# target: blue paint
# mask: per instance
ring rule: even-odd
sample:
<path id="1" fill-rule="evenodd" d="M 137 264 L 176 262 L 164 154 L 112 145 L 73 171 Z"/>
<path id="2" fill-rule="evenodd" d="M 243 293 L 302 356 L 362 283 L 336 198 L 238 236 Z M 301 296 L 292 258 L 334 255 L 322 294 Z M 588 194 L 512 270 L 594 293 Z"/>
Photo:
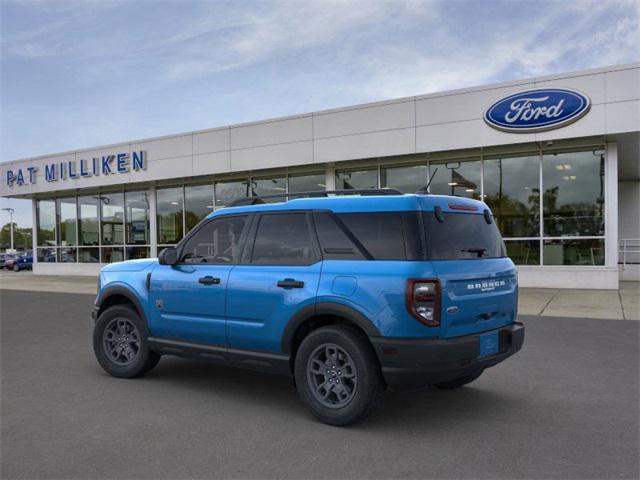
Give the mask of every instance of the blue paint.
<path id="1" fill-rule="evenodd" d="M 127 159 L 128 155 L 125 153 L 119 153 L 117 156 L 117 169 L 118 173 L 125 173 L 129 171 L 128 167 L 128 163 Z"/>
<path id="2" fill-rule="evenodd" d="M 484 115 L 485 122 L 494 128 L 505 131 L 527 133 L 559 128 L 578 119 L 587 113 L 590 108 L 590 99 L 585 95 L 574 90 L 555 88 L 551 89 L 536 89 L 525 91 L 503 98 L 496 102 L 487 109 Z"/>

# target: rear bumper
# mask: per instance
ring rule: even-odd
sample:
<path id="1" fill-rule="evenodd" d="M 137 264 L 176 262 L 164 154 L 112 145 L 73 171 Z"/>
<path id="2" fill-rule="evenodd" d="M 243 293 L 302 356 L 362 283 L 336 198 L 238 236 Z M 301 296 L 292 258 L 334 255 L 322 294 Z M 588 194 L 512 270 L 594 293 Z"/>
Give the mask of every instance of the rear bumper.
<path id="1" fill-rule="evenodd" d="M 524 327 L 520 322 L 498 329 L 500 341 L 499 353 L 486 357 L 479 358 L 479 334 L 447 339 L 416 339 L 380 337 L 369 337 L 373 345 L 381 365 L 384 378 L 390 388 L 399 390 L 419 388 L 441 382 L 447 382 L 469 373 L 496 365 L 521 349 L 524 341 Z"/>

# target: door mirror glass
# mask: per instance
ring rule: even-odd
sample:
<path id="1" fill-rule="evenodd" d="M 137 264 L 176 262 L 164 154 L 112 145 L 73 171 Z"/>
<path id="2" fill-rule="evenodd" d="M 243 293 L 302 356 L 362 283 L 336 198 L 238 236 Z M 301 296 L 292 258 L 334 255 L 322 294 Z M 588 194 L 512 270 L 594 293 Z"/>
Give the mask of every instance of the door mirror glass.
<path id="1" fill-rule="evenodd" d="M 159 263 L 162 265 L 168 265 L 172 266 L 177 264 L 178 262 L 177 252 L 176 248 L 172 247 L 167 247 L 160 252 L 159 257 Z"/>

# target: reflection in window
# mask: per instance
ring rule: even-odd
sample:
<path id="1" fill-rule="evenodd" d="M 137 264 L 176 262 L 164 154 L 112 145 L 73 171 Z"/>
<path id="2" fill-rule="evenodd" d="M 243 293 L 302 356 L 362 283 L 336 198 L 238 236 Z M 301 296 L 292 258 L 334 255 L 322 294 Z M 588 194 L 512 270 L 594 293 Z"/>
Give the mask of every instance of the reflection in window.
<path id="1" fill-rule="evenodd" d="M 311 234 L 306 215 L 302 213 L 293 213 L 291 214 L 277 214 L 265 215 L 260 218 L 254 243 L 251 263 L 258 264 L 303 265 L 311 263 L 315 256 Z"/>
<path id="2" fill-rule="evenodd" d="M 101 218 L 102 240 L 102 245 L 122 245 L 124 242 L 124 193 L 114 193 L 112 194 L 105 194 L 100 196 L 101 209 Z"/>
<path id="3" fill-rule="evenodd" d="M 99 200 L 97 196 L 87 196 L 83 197 L 78 197 L 78 218 L 79 240 L 79 245 L 99 245 L 99 229 L 98 216 Z"/>
<path id="4" fill-rule="evenodd" d="M 182 261 L 186 263 L 192 263 L 199 264 L 203 263 L 216 264 L 221 264 L 234 263 L 238 262 L 240 254 L 240 238 L 246 222 L 247 216 L 233 216 L 226 218 L 221 218 L 210 221 L 197 230 L 197 232 L 186 241 L 182 253 Z"/>
<path id="5" fill-rule="evenodd" d="M 288 181 L 289 193 L 293 193 L 311 191 L 325 190 L 326 186 L 325 184 L 326 178 L 324 173 L 317 173 L 319 174 L 301 175 L 289 175 Z"/>
<path id="6" fill-rule="evenodd" d="M 378 188 L 378 172 L 377 169 L 367 170 L 345 172 L 336 172 L 336 190 L 362 189 L 374 189 Z"/>
<path id="7" fill-rule="evenodd" d="M 540 265 L 540 244 L 539 240 L 512 240 L 510 241 L 505 241 L 507 252 L 507 256 L 511 258 L 516 265 Z"/>
<path id="8" fill-rule="evenodd" d="M 102 254 L 101 263 L 108 263 L 119 262 L 124 260 L 124 249 L 121 247 L 104 247 L 100 249 Z"/>
<path id="9" fill-rule="evenodd" d="M 600 151 L 579 152 L 550 154 L 543 155 L 543 204 L 544 232 L 545 236 L 597 236 L 604 235 L 604 154 Z"/>
<path id="10" fill-rule="evenodd" d="M 95 247 L 88 248 L 78 248 L 78 261 L 81 263 L 98 263 L 100 260 L 100 255 L 99 248 Z"/>
<path id="11" fill-rule="evenodd" d="M 75 263 L 77 260 L 77 249 L 68 247 L 62 247 L 57 249 L 58 258 L 57 261 L 63 263 Z"/>
<path id="12" fill-rule="evenodd" d="M 57 262 L 57 252 L 56 248 L 50 247 L 46 247 L 44 248 L 37 248 L 37 261 L 40 263 L 53 263 Z"/>
<path id="13" fill-rule="evenodd" d="M 253 196 L 286 194 L 286 177 L 276 177 L 278 178 L 258 179 L 252 179 L 251 184 L 251 193 Z M 264 199 L 268 203 L 285 201 L 286 196 Z"/>
<path id="14" fill-rule="evenodd" d="M 433 178 L 430 188 L 431 194 L 450 195 L 469 198 L 480 199 L 480 187 L 481 163 L 478 161 L 453 162 L 437 164 L 431 164 L 430 171 Z"/>
<path id="15" fill-rule="evenodd" d="M 77 225 L 76 219 L 77 213 L 76 200 L 75 196 L 70 198 L 61 198 L 57 199 L 58 225 L 59 238 L 58 241 L 59 245 L 64 246 L 70 245 L 72 246 L 76 244 L 76 235 Z"/>
<path id="16" fill-rule="evenodd" d="M 39 200 L 37 203 L 37 244 L 45 246 L 50 245 L 52 246 L 56 244 L 56 206 L 54 200 Z"/>
<path id="17" fill-rule="evenodd" d="M 183 236 L 183 194 L 182 187 L 170 188 L 159 189 L 156 191 L 157 203 L 157 222 L 158 244 L 176 244 Z"/>
<path id="18" fill-rule="evenodd" d="M 150 226 L 149 211 L 149 194 L 145 191 L 125 192 L 125 208 L 126 230 L 126 243 L 133 245 L 144 245 L 150 243 L 150 236 L 149 232 Z"/>
<path id="19" fill-rule="evenodd" d="M 540 212 L 539 195 L 539 155 L 514 158 L 501 158 L 484 160 L 484 200 L 490 207 L 497 221 L 500 231 L 504 237 L 530 237 L 539 235 Z"/>
<path id="20" fill-rule="evenodd" d="M 381 171 L 381 182 L 383 187 L 395 188 L 405 193 L 414 193 L 428 184 L 428 169 L 426 165 L 416 165 L 414 166 L 383 168 Z"/>
<path id="21" fill-rule="evenodd" d="M 543 261 L 544 265 L 604 265 L 604 239 L 563 239 L 561 240 L 545 240 L 544 243 Z"/>
<path id="22" fill-rule="evenodd" d="M 233 182 L 219 182 L 215 183 L 215 206 L 217 208 L 229 205 L 235 200 L 240 198 L 244 198 L 248 196 L 248 181 L 235 181 Z"/>
<path id="23" fill-rule="evenodd" d="M 127 246 L 125 248 L 126 260 L 136 259 L 149 258 L 150 256 L 150 251 L 149 247 Z"/>
<path id="24" fill-rule="evenodd" d="M 194 185 L 185 187 L 185 214 L 186 232 L 188 232 L 210 213 L 213 211 L 213 184 L 207 184 L 205 185 Z"/>

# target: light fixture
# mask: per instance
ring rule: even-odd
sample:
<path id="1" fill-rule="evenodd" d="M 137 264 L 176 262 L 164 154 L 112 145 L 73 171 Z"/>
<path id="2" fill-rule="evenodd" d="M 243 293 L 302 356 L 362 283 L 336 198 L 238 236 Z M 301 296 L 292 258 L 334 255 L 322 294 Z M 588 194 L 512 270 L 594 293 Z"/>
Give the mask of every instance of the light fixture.
<path id="1" fill-rule="evenodd" d="M 317 185 L 320 187 L 325 188 L 326 186 L 325 184 L 321 183 Z"/>
<path id="2" fill-rule="evenodd" d="M 458 182 L 448 182 L 448 185 L 451 186 L 457 186 L 458 184 Z"/>
<path id="3" fill-rule="evenodd" d="M 572 167 L 572 165 L 570 164 L 564 164 L 564 169 L 566 170 L 570 170 Z"/>
<path id="4" fill-rule="evenodd" d="M 175 201 L 170 202 L 171 205 L 179 205 L 179 202 Z"/>
<path id="5" fill-rule="evenodd" d="M 464 190 L 466 191 L 464 192 L 474 192 L 475 190 L 470 188 L 468 188 Z"/>

